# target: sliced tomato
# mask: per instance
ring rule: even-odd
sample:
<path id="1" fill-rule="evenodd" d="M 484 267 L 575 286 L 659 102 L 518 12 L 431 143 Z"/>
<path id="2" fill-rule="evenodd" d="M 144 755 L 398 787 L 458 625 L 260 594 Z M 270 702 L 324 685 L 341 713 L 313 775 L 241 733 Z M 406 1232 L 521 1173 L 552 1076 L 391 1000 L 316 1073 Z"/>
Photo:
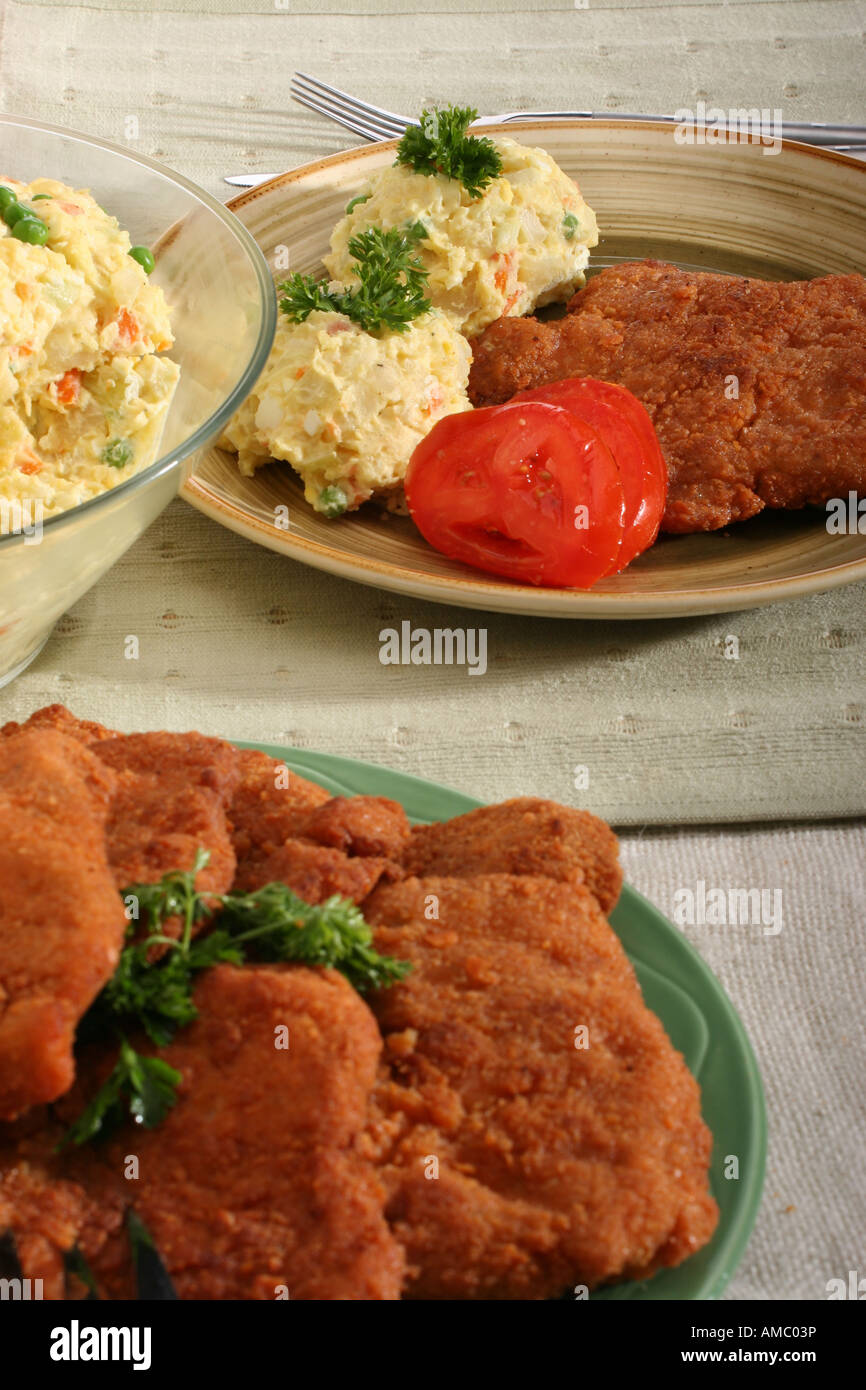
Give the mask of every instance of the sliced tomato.
<path id="1" fill-rule="evenodd" d="M 512 401 L 541 401 L 561 406 L 587 421 L 599 434 L 613 454 L 620 469 L 625 496 L 625 534 L 615 570 L 621 570 L 655 541 L 666 504 L 668 483 L 668 470 L 651 420 L 643 404 L 625 387 L 589 378 L 569 378 L 518 394 Z"/>
<path id="2" fill-rule="evenodd" d="M 611 452 L 592 426 L 561 407 L 540 401 L 519 401 L 452 415 L 440 420 L 414 451 L 404 483 L 410 513 L 425 539 L 438 550 L 469 565 L 524 583 L 549 586 L 587 588 L 617 565 L 623 537 L 625 501 L 620 472 Z"/>

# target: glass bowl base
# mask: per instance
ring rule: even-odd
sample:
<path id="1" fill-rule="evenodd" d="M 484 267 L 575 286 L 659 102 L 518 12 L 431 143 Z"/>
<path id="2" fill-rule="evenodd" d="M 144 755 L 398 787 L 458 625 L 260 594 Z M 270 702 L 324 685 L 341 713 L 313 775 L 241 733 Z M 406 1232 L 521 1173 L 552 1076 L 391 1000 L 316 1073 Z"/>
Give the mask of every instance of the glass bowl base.
<path id="1" fill-rule="evenodd" d="M 43 649 L 52 633 L 54 625 L 41 635 L 37 641 L 24 658 L 19 660 L 7 670 L 0 671 L 0 690 L 13 681 L 36 659 Z"/>

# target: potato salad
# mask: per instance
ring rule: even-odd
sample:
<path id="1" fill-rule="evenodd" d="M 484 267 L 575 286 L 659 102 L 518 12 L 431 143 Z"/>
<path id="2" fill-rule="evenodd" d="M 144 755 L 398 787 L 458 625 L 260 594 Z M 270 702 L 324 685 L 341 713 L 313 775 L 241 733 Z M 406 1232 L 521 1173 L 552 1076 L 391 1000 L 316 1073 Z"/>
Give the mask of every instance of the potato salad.
<path id="1" fill-rule="evenodd" d="M 383 498 L 399 491 L 412 450 L 442 416 L 470 409 L 466 388 L 471 360 L 470 346 L 441 314 L 429 313 L 402 332 L 369 333 L 344 314 L 330 310 L 315 310 L 300 324 L 280 315 L 272 354 L 253 391 L 231 421 L 221 442 L 236 451 L 241 472 L 248 475 L 273 459 L 288 461 L 303 479 L 305 498 L 316 510 L 332 517 L 354 509 L 374 495 Z"/>
<path id="2" fill-rule="evenodd" d="M 398 509 L 405 507 L 404 482 L 412 456 L 440 419 L 472 409 L 466 390 L 473 354 L 470 339 L 501 315 L 519 315 L 568 296 L 583 282 L 590 249 L 599 240 L 595 217 L 576 185 L 546 152 L 506 139 L 495 141 L 469 132 L 476 113 L 470 108 L 453 107 L 423 114 L 399 143 L 394 164 L 377 172 L 348 203 L 333 232 L 324 265 L 331 279 L 296 272 L 278 286 L 280 313 L 273 350 L 253 393 L 230 422 L 220 443 L 236 452 L 240 471 L 248 476 L 271 460 L 286 460 L 300 474 L 307 499 L 319 513 L 335 518 L 373 498 Z"/>
<path id="3" fill-rule="evenodd" d="M 132 247 L 128 233 L 86 192 L 43 177 L 28 184 L 0 177 L 0 504 L 0 522 L 7 531 L 16 505 L 38 505 L 46 518 L 112 488 L 153 461 L 179 373 L 178 365 L 160 354 L 172 345 L 169 311 L 162 290 L 148 279 L 154 260 L 147 247 Z"/>
<path id="4" fill-rule="evenodd" d="M 430 299 L 464 335 L 474 336 L 501 315 L 522 315 L 551 302 L 567 299 L 583 283 L 590 250 L 599 241 L 595 215 L 578 188 L 547 152 L 507 139 L 495 141 L 502 171 L 476 198 L 459 180 L 442 173 L 427 174 L 400 162 L 379 171 L 360 192 L 331 235 L 331 251 L 324 262 L 329 274 L 341 280 L 349 272 L 348 245 L 353 235 L 368 223 L 390 228 L 408 222 L 422 225 L 426 235 L 418 250 L 427 272 Z"/>

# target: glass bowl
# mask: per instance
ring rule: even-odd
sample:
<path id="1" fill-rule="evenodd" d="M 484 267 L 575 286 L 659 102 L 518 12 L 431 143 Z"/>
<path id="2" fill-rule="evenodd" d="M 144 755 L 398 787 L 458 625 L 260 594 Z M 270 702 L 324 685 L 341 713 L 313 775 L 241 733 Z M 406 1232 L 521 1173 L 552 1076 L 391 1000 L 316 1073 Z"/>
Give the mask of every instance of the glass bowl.
<path id="1" fill-rule="evenodd" d="M 167 505 L 194 467 L 196 454 L 218 433 L 252 387 L 265 362 L 273 340 L 276 317 L 275 293 L 267 262 L 249 232 L 219 202 L 187 180 L 152 161 L 100 140 L 14 116 L 0 116 L 0 174 L 26 181 L 43 175 L 86 190 L 129 231 L 133 243 L 151 246 L 157 259 L 153 279 L 162 286 L 171 309 L 175 342 L 168 354 L 181 368 L 178 386 L 166 421 L 158 460 L 110 491 L 35 525 L 22 516 L 18 532 L 0 537 L 0 686 L 15 678 L 39 652 L 58 618 L 108 570 Z"/>

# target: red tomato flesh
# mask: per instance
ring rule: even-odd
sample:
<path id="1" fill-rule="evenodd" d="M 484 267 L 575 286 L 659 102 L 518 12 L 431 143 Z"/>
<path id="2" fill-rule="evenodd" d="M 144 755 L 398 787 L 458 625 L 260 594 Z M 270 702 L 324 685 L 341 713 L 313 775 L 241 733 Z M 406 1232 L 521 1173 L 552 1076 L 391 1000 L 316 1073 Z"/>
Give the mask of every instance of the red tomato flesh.
<path id="1" fill-rule="evenodd" d="M 615 458 L 594 427 L 557 404 L 524 399 L 450 416 L 440 420 L 414 451 L 404 483 L 409 510 L 421 533 L 435 549 L 467 564 L 519 582 L 556 587 L 587 588 L 619 565 L 626 506 L 623 484 Z"/>
<path id="2" fill-rule="evenodd" d="M 517 394 L 512 401 L 545 401 L 565 408 L 589 423 L 607 445 L 619 465 L 625 496 L 625 536 L 615 569 L 620 570 L 655 542 L 666 504 L 668 483 L 668 470 L 651 419 L 640 401 L 627 389 L 614 384 L 587 378 L 569 378 Z"/>

